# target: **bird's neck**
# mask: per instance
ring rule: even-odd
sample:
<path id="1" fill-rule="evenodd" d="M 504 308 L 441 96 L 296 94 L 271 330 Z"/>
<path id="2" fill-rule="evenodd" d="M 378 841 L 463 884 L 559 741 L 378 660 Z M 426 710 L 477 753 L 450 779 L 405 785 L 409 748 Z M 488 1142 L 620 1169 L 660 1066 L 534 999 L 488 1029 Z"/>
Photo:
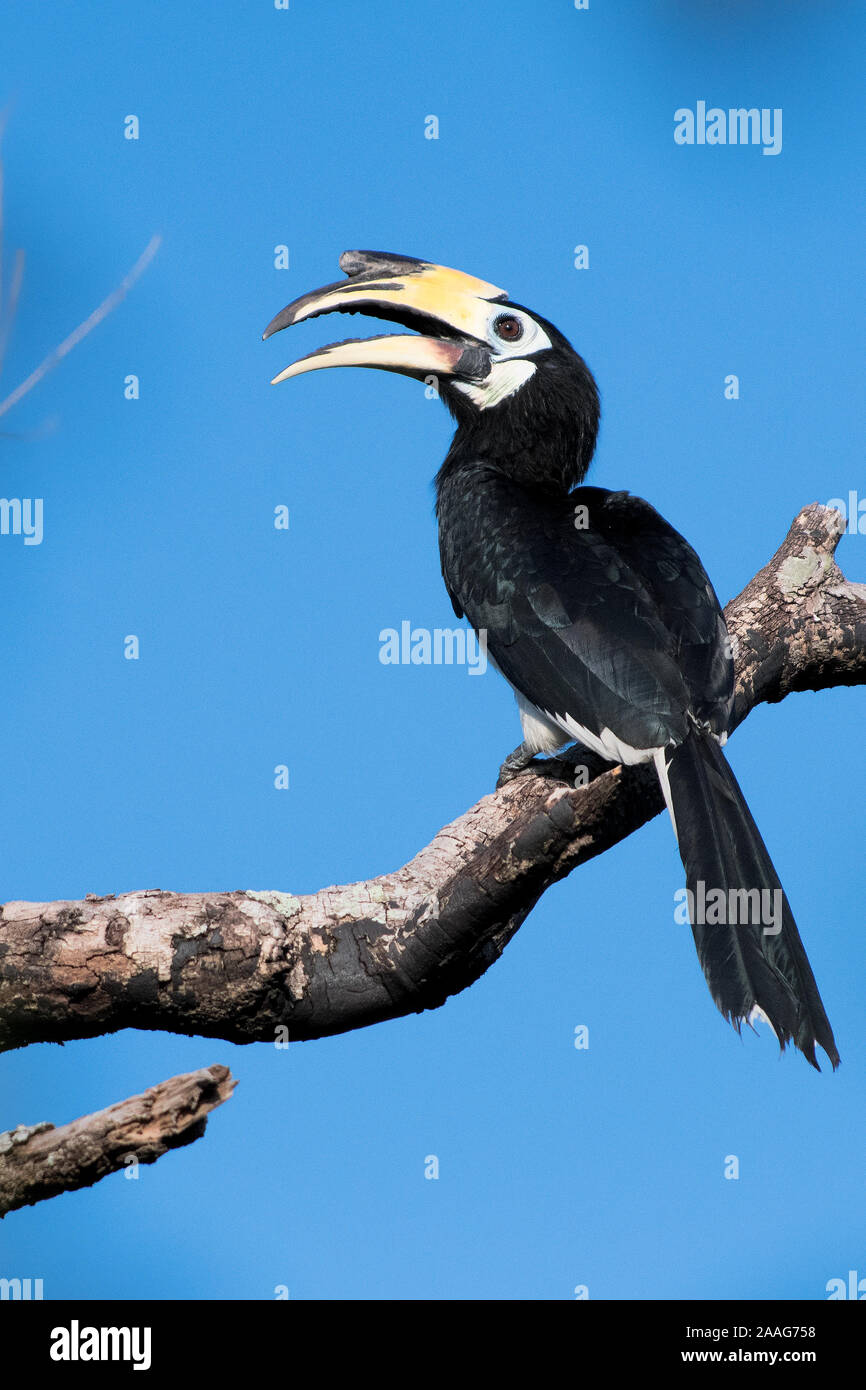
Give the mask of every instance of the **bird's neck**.
<path id="1" fill-rule="evenodd" d="M 520 475 L 521 470 L 503 468 L 501 461 L 456 454 L 452 449 L 436 479 L 440 559 L 444 578 L 456 611 L 478 626 L 477 596 L 490 584 L 499 585 L 498 569 L 507 557 L 519 556 L 529 533 L 557 534 L 570 524 L 571 501 L 569 492 L 562 486 Z"/>
<path id="2" fill-rule="evenodd" d="M 547 496 L 554 494 L 565 495 L 584 478 L 590 459 L 584 460 L 573 429 L 553 422 L 542 438 L 535 430 L 523 429 L 519 419 L 511 419 L 508 430 L 492 429 L 485 420 L 460 424 L 436 480 L 438 493 L 446 483 L 456 485 L 470 493 L 480 487 L 486 490 L 497 485 L 498 479 L 504 487 L 514 485 Z"/>
<path id="3" fill-rule="evenodd" d="M 436 509 L 446 574 L 457 567 L 472 570 L 475 546 L 488 547 L 495 537 L 512 536 L 516 544 L 529 516 L 537 517 L 564 514 L 570 509 L 570 492 L 559 484 L 531 476 L 531 471 L 503 467 L 501 461 L 458 454 L 451 450 L 436 478 Z M 455 537 L 459 539 L 460 545 L 454 546 Z M 446 550 L 450 553 L 446 564 Z"/>

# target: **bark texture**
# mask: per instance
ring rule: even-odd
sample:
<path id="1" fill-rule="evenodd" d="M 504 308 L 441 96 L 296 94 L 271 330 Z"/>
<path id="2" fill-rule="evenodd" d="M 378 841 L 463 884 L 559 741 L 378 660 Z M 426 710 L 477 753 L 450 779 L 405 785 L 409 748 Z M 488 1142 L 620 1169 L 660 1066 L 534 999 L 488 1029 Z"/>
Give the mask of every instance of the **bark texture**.
<path id="1" fill-rule="evenodd" d="M 204 1134 L 209 1112 L 229 1098 L 236 1084 L 225 1066 L 215 1065 L 167 1080 L 143 1093 L 60 1127 L 44 1122 L 0 1134 L 0 1215 L 66 1191 L 89 1186 L 108 1174 L 137 1163 L 151 1164 L 169 1150 L 190 1144 Z"/>

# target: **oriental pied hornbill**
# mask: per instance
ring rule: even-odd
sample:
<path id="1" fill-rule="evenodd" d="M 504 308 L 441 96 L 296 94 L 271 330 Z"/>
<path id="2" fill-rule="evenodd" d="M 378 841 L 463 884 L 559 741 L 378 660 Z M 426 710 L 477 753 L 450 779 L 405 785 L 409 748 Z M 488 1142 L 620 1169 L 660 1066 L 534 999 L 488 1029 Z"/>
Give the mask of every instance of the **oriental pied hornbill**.
<path id="1" fill-rule="evenodd" d="M 761 1012 L 768 1018 L 783 1048 L 791 1040 L 814 1066 L 817 1041 L 836 1067 L 838 1052 L 787 898 L 721 747 L 727 736 L 733 701 L 733 663 L 726 625 L 715 593 L 695 551 L 648 503 L 623 492 L 580 486 L 593 456 L 599 419 L 598 391 L 587 365 L 551 323 L 510 300 L 498 287 L 453 269 L 387 253 L 351 251 L 339 258 L 347 279 L 299 297 L 272 320 L 263 337 L 304 320 L 337 310 L 393 321 L 421 335 L 385 335 L 331 344 L 298 360 L 274 378 L 275 383 L 321 367 L 373 366 L 438 384 L 439 394 L 457 421 L 456 434 L 436 480 L 442 571 L 456 613 L 486 635 L 488 655 L 516 691 L 525 742 L 502 764 L 505 778 L 527 767 L 534 756 L 576 740 L 614 764 L 653 761 L 672 819 L 685 869 L 692 926 L 701 966 L 718 1009 L 737 1026 Z"/>

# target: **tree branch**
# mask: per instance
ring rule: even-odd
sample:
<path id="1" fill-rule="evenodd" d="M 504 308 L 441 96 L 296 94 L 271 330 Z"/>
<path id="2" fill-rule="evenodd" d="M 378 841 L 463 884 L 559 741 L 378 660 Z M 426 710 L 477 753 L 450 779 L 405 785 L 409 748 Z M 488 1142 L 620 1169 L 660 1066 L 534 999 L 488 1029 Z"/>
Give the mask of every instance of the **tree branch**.
<path id="1" fill-rule="evenodd" d="M 273 1039 L 281 1026 L 299 1041 L 329 1035 L 436 1006 L 477 979 L 500 954 L 543 892 L 578 865 L 608 849 L 663 809 L 652 767 L 613 768 L 581 754 L 591 771 L 589 784 L 575 788 L 563 762 L 550 767 L 561 779 L 526 774 L 486 797 L 450 825 L 401 870 L 374 879 L 301 897 L 278 891 L 181 894 L 151 891 L 49 904 L 8 903 L 0 915 L 0 1048 L 92 1036 L 131 1027 L 219 1037 L 239 1043 Z M 778 701 L 793 691 L 866 683 L 866 585 L 847 582 L 832 558 L 846 523 L 838 512 L 813 504 L 800 512 L 775 557 L 725 609 L 737 660 L 736 724 L 760 701 Z"/>
<path id="2" fill-rule="evenodd" d="M 151 1164 L 169 1150 L 190 1144 L 204 1134 L 208 1113 L 230 1097 L 236 1084 L 227 1068 L 218 1064 L 167 1080 L 143 1093 L 56 1129 L 50 1122 L 20 1127 L 0 1135 L 0 1219 L 8 1212 L 54 1196 L 63 1191 L 77 1190 L 129 1165 L 131 1159 L 140 1164 Z"/>

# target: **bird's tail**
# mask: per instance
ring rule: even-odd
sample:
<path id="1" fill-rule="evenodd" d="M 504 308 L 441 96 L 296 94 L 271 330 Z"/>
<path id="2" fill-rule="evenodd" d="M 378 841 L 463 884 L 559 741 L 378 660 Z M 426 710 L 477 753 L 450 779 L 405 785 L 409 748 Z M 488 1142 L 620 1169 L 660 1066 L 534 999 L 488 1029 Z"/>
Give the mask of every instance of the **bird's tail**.
<path id="1" fill-rule="evenodd" d="M 696 729 L 678 746 L 658 751 L 656 766 L 675 829 L 687 880 L 689 915 L 701 966 L 718 1009 L 739 1028 L 757 1005 L 768 1019 L 782 1047 L 792 1040 L 816 1070 L 815 1042 L 823 1048 L 835 1069 L 841 1059 L 794 918 L 774 867 L 737 782 L 715 738 Z"/>

